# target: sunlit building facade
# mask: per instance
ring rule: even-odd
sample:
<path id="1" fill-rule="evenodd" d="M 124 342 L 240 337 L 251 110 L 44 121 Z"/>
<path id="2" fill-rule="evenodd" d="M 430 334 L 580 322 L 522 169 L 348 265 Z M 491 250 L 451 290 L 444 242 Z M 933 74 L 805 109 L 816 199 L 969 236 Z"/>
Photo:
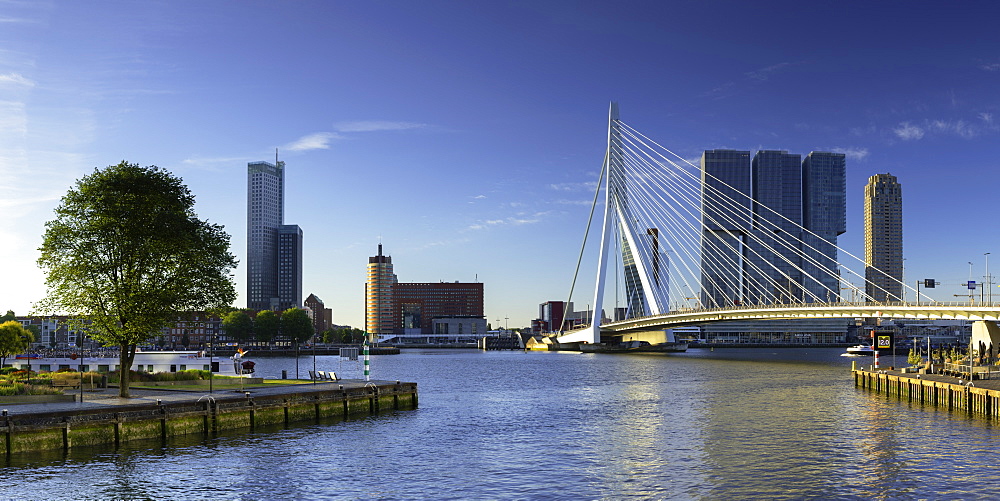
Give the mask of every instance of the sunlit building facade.
<path id="1" fill-rule="evenodd" d="M 292 307 L 300 307 L 302 298 L 302 259 L 303 231 L 296 225 L 284 225 L 284 181 L 285 163 L 280 161 L 273 162 L 248 162 L 247 229 L 247 304 L 249 309 L 282 311 Z"/>
<path id="2" fill-rule="evenodd" d="M 262 161 L 248 163 L 247 254 L 247 288 L 248 308 L 255 310 L 278 309 L 278 231 L 283 222 L 284 162 L 273 163 Z"/>
<path id="3" fill-rule="evenodd" d="M 392 333 L 395 325 L 393 320 L 393 286 L 397 280 L 396 276 L 393 272 L 393 268 L 391 256 L 383 255 L 382 243 L 379 243 L 377 255 L 370 257 L 367 269 L 367 275 L 365 295 L 366 307 L 366 332 L 374 336 Z"/>
<path id="4" fill-rule="evenodd" d="M 896 177 L 888 173 L 871 176 L 865 188 L 864 219 L 865 232 L 866 294 L 868 300 L 875 302 L 900 301 L 902 297 L 903 263 L 902 228 L 902 206 L 901 187 Z"/>

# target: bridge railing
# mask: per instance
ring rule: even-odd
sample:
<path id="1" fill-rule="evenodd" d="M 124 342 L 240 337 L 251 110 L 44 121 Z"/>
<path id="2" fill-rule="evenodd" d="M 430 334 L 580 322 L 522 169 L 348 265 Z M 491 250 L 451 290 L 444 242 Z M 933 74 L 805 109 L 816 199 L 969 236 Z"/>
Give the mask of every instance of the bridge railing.
<path id="1" fill-rule="evenodd" d="M 682 313 L 687 314 L 695 314 L 727 311 L 773 309 L 777 310 L 786 309 L 853 307 L 868 309 L 877 309 L 881 308 L 888 309 L 901 307 L 914 308 L 950 308 L 973 309 L 977 307 L 995 308 L 1000 306 L 1000 302 L 994 302 L 989 304 L 977 303 L 971 304 L 967 301 L 896 301 L 894 302 L 832 302 L 828 303 L 810 302 L 777 304 L 735 305 L 720 307 L 703 307 L 677 308 L 664 314 L 633 317 L 626 320 L 614 321 L 607 323 L 610 325 L 622 322 L 633 322 L 661 317 L 665 315 Z"/>

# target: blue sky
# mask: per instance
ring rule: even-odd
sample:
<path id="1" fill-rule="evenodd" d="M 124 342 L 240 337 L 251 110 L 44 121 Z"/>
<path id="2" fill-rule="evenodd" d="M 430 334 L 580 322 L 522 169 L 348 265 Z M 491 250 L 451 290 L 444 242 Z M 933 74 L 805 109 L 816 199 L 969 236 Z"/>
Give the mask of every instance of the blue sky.
<path id="1" fill-rule="evenodd" d="M 199 216 L 227 226 L 236 256 L 245 260 L 246 162 L 273 159 L 276 147 L 286 164 L 286 223 L 301 225 L 305 234 L 305 292 L 323 297 L 338 324 L 362 325 L 364 267 L 381 239 L 401 281 L 484 281 L 488 320 L 509 318 L 510 326 L 527 325 L 541 301 L 566 299 L 605 145 L 607 102 L 619 101 L 622 120 L 688 159 L 714 148 L 841 151 L 848 156 L 848 228 L 840 246 L 863 256 L 862 189 L 870 174 L 890 172 L 903 184 L 906 281 L 932 277 L 944 283 L 936 298 L 950 301 L 972 269 L 977 281 L 985 272 L 984 252 L 993 252 L 1000 271 L 994 192 L 1000 175 L 1000 8 L 989 2 L 540 2 L 319 2 L 60 2 L 0 0 L 0 277 L 0 309 L 26 313 L 44 293 L 43 276 L 35 267 L 44 222 L 76 178 L 121 160 L 164 167 L 182 177 L 197 197 Z M 587 263 L 574 301 L 581 306 L 590 300 L 594 266 Z M 245 267 L 237 269 L 238 307 L 245 303 Z"/>

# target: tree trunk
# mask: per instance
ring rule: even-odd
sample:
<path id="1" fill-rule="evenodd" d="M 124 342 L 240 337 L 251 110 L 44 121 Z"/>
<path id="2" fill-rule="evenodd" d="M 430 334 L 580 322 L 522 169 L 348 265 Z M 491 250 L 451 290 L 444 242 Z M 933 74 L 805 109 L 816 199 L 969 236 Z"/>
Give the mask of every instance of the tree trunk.
<path id="1" fill-rule="evenodd" d="M 134 360 L 136 348 L 135 344 L 123 345 L 120 347 L 119 366 L 119 396 L 125 398 L 129 398 L 130 374 L 130 370 Z"/>

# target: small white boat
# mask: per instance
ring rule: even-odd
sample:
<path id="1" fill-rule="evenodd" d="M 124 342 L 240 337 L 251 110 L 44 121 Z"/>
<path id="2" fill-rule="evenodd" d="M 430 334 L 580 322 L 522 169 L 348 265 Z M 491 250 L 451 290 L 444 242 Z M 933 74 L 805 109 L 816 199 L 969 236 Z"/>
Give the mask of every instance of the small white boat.
<path id="1" fill-rule="evenodd" d="M 849 347 L 845 350 L 847 355 L 861 356 L 868 355 L 872 355 L 876 352 L 873 347 L 869 345 L 860 344 L 855 346 Z"/>
<path id="2" fill-rule="evenodd" d="M 173 372 L 190 369 L 207 370 L 214 366 L 218 367 L 215 373 L 225 375 L 237 375 L 236 363 L 240 363 L 245 368 L 248 360 L 243 360 L 241 355 L 238 360 L 231 357 L 217 355 L 213 357 L 206 356 L 204 352 L 196 351 L 136 351 L 132 369 L 143 372 Z M 91 371 L 106 372 L 119 369 L 119 360 L 116 354 L 110 350 L 97 357 L 81 357 L 75 354 L 63 356 L 47 356 L 32 354 L 24 354 L 9 358 L 5 365 L 20 369 L 30 369 L 36 371 L 57 371 L 61 369 L 69 369 Z M 252 372 L 252 361 L 250 367 Z"/>

